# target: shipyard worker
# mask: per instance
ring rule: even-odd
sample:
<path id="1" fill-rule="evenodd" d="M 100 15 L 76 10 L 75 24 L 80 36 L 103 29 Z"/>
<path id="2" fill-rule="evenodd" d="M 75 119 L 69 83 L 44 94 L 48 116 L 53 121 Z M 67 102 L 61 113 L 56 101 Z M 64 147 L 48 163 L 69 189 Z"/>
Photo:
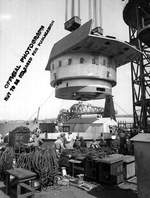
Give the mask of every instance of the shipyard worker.
<path id="1" fill-rule="evenodd" d="M 32 132 L 30 139 L 31 137 L 31 141 L 34 141 L 34 138 L 40 134 L 41 132 L 41 131 L 37 126 Z"/>
<path id="2" fill-rule="evenodd" d="M 34 134 L 40 134 L 41 132 L 41 130 L 37 127 L 34 132 Z"/>
<path id="3" fill-rule="evenodd" d="M 125 154 L 126 150 L 126 138 L 125 131 L 121 130 L 119 134 L 120 141 L 119 152 L 121 154 Z"/>
<path id="4" fill-rule="evenodd" d="M 80 147 L 82 148 L 86 148 L 87 146 L 87 145 L 83 137 L 81 135 L 80 140 Z"/>
<path id="5" fill-rule="evenodd" d="M 58 136 L 56 141 L 54 142 L 54 146 L 56 150 L 57 156 L 60 157 L 60 155 L 65 148 L 64 146 L 64 142 L 65 134 L 61 133 L 63 134 L 60 134 L 60 136 Z"/>
<path id="6" fill-rule="evenodd" d="M 66 134 L 66 138 L 65 147 L 68 149 L 73 149 L 74 139 L 73 135 L 71 131 L 70 131 Z"/>
<path id="7" fill-rule="evenodd" d="M 106 142 L 104 137 L 104 133 L 102 133 L 101 132 L 100 139 L 99 143 L 100 147 L 105 147 L 106 146 Z"/>
<path id="8" fill-rule="evenodd" d="M 93 139 L 91 145 L 90 143 L 90 148 L 96 149 L 100 148 L 100 146 L 98 142 L 97 143 L 96 139 Z"/>
<path id="9" fill-rule="evenodd" d="M 57 124 L 55 122 L 55 132 L 59 132 L 59 128 Z"/>
<path id="10" fill-rule="evenodd" d="M 33 137 L 33 139 L 32 146 L 37 147 L 41 146 L 43 143 L 42 139 L 41 138 L 39 133 L 35 133 Z"/>
<path id="11" fill-rule="evenodd" d="M 111 151 L 114 153 L 118 153 L 120 148 L 120 139 L 119 135 L 114 136 L 116 135 L 112 136 L 112 138 L 110 144 Z"/>
<path id="12" fill-rule="evenodd" d="M 4 143 L 9 143 L 9 133 L 5 133 L 7 134 L 4 136 Z"/>
<path id="13" fill-rule="evenodd" d="M 73 148 L 79 149 L 80 147 L 80 141 L 79 136 L 76 136 L 76 138 L 73 145 Z"/>
<path id="14" fill-rule="evenodd" d="M 0 144 L 4 143 L 3 142 L 3 137 L 0 133 Z"/>

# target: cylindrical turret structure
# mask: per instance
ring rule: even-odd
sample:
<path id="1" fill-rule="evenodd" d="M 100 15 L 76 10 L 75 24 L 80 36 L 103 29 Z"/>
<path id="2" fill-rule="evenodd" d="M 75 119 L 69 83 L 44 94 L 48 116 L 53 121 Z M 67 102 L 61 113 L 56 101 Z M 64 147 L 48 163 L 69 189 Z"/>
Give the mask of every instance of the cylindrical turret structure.
<path id="1" fill-rule="evenodd" d="M 52 60 L 50 69 L 51 73 L 51 86 L 56 87 L 56 97 L 60 98 L 69 99 L 80 99 L 82 96 L 82 100 L 87 100 L 93 98 L 93 97 L 98 98 L 104 98 L 106 93 L 111 95 L 111 89 L 116 83 L 116 67 L 115 60 L 106 56 L 98 55 L 100 54 L 87 53 L 68 53 L 57 58 Z"/>
<path id="2" fill-rule="evenodd" d="M 111 95 L 112 91 L 112 87 L 116 85 L 116 68 L 128 62 L 138 54 L 140 53 L 136 48 L 129 45 L 128 43 L 117 40 L 113 37 L 105 37 L 101 35 L 95 35 L 91 33 L 92 27 L 92 20 L 89 21 L 75 31 L 70 34 L 56 43 L 53 48 L 50 55 L 49 61 L 47 65 L 46 70 L 50 70 L 51 80 L 51 86 L 55 88 L 55 96 L 58 98 L 73 100 L 81 100 L 100 99 L 105 98 L 106 95 Z"/>

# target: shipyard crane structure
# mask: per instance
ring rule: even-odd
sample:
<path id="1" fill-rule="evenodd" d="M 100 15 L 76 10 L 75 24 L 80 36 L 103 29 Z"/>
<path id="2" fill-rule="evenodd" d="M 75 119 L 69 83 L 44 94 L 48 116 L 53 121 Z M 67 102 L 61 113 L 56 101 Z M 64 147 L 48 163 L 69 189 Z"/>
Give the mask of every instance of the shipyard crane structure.
<path id="1" fill-rule="evenodd" d="M 71 119 L 77 118 L 81 118 L 82 115 L 95 114 L 97 114 L 97 116 L 100 116 L 104 113 L 104 109 L 101 107 L 94 106 L 90 104 L 83 104 L 83 102 L 79 102 L 75 104 L 74 104 L 69 108 L 71 109 L 65 110 L 67 109 L 62 109 L 58 115 L 57 120 L 59 122 L 63 123 Z"/>
<path id="2" fill-rule="evenodd" d="M 132 85 L 133 107 L 134 123 L 134 127 L 141 129 L 139 130 L 144 130 L 144 132 L 150 132 L 148 128 L 149 128 L 148 122 L 150 121 L 150 0 L 127 0 L 129 1 L 125 1 L 125 4 L 123 12 L 123 18 L 125 22 L 129 27 L 129 34 L 130 44 L 133 45 L 142 52 L 140 56 L 139 56 L 131 62 L 131 67 Z"/>
<path id="3" fill-rule="evenodd" d="M 50 71 L 50 82 L 51 86 L 55 88 L 55 97 L 63 99 L 85 101 L 89 100 L 102 99 L 106 99 L 104 113 L 105 111 L 105 117 L 111 117 L 108 105 L 109 105 L 113 106 L 111 100 L 112 102 L 112 89 L 116 84 L 116 76 L 117 68 L 126 64 L 133 60 L 138 59 L 141 55 L 140 49 L 132 45 L 127 42 L 121 41 L 111 36 L 107 36 L 103 35 L 102 20 L 101 12 L 102 8 L 102 0 L 88 0 L 88 15 L 89 19 L 85 24 L 81 24 L 81 20 L 80 15 L 82 11 L 80 5 L 81 1 L 70 0 L 71 4 L 70 8 L 67 0 L 66 0 L 65 21 L 64 28 L 70 32 L 69 34 L 55 43 L 51 51 L 46 70 Z M 106 104 L 108 100 L 108 104 L 107 106 Z"/>

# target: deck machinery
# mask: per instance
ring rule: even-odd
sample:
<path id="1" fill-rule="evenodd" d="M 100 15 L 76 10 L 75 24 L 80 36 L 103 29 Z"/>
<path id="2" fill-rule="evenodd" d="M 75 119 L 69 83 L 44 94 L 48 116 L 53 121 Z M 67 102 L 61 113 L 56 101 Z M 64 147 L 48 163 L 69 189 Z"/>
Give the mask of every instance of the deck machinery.
<path id="1" fill-rule="evenodd" d="M 150 119 L 150 0 L 127 0 L 129 1 L 125 1 L 125 6 L 123 12 L 123 16 L 124 20 L 129 27 L 129 35 L 130 43 L 136 46 L 137 50 L 138 49 L 142 52 L 140 56 L 132 61 L 131 62 L 132 87 L 133 99 L 133 105 L 134 123 L 135 127 L 141 129 L 139 130 L 144 130 L 144 132 L 150 132 L 149 129 L 148 122 Z"/>
<path id="2" fill-rule="evenodd" d="M 107 98 L 107 96 L 112 96 L 112 87 L 116 85 L 116 72 L 117 68 L 127 63 L 140 56 L 140 50 L 126 42 L 123 42 L 111 36 L 104 36 L 103 33 L 101 16 L 101 0 L 88 0 L 89 8 L 89 20 L 85 24 L 81 25 L 80 12 L 80 1 L 78 0 L 78 13 L 79 14 L 75 15 L 75 1 L 73 0 L 71 1 L 72 5 L 71 10 L 71 19 L 67 20 L 68 12 L 67 6 L 68 1 L 66 0 L 66 16 L 65 29 L 72 32 L 57 42 L 53 47 L 51 51 L 48 63 L 45 69 L 50 71 L 50 81 L 51 86 L 55 88 L 55 96 L 58 98 L 72 100 L 78 100 L 82 101 Z"/>

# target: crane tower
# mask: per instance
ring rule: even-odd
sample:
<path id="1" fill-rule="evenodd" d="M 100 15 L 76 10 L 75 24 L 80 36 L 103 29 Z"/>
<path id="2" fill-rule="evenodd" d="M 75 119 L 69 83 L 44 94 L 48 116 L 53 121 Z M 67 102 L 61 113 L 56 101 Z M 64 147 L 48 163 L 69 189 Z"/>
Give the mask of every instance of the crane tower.
<path id="1" fill-rule="evenodd" d="M 101 17 L 102 4 L 101 0 L 91 0 L 87 1 L 88 5 L 88 14 L 89 20 L 85 24 L 81 25 L 80 12 L 82 11 L 80 7 L 80 1 L 71 0 L 71 9 L 68 8 L 68 0 L 66 0 L 66 11 L 65 20 L 66 20 L 64 25 L 65 29 L 71 32 L 66 36 L 55 43 L 51 51 L 46 70 L 50 71 L 50 82 L 51 86 L 55 88 L 55 97 L 64 99 L 73 100 L 80 100 L 82 101 L 98 99 L 103 99 L 107 97 L 112 95 L 112 87 L 116 85 L 116 72 L 117 68 L 129 62 L 137 57 L 141 54 L 140 50 L 126 42 L 118 40 L 114 37 L 110 36 L 104 36 L 102 26 L 102 15 Z M 71 15 L 70 19 L 67 18 Z"/>
<path id="2" fill-rule="evenodd" d="M 138 49 L 142 52 L 140 56 L 132 61 L 131 64 L 132 87 L 133 104 L 134 124 L 136 128 L 140 128 L 146 132 L 148 132 L 149 125 L 148 127 L 148 121 L 150 118 L 150 0 L 127 0 L 129 1 L 125 1 L 125 6 L 123 12 L 123 16 L 124 20 L 129 27 L 129 34 L 130 44 L 134 45 Z"/>

